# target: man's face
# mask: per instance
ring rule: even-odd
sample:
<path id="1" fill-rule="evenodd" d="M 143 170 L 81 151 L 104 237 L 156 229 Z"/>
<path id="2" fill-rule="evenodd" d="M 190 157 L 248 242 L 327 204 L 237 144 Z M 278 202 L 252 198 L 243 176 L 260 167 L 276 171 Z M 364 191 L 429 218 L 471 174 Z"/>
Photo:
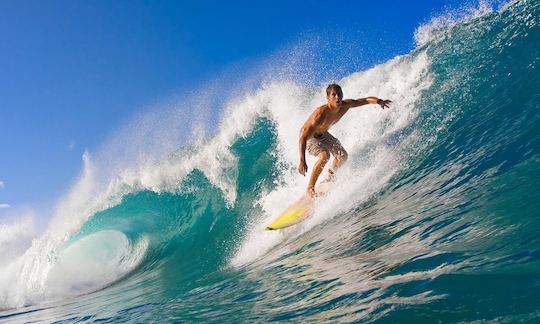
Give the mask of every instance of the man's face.
<path id="1" fill-rule="evenodd" d="M 338 106 L 341 104 L 343 96 L 342 92 L 338 90 L 332 89 L 328 95 L 327 97 L 328 103 L 332 105 L 333 106 Z"/>

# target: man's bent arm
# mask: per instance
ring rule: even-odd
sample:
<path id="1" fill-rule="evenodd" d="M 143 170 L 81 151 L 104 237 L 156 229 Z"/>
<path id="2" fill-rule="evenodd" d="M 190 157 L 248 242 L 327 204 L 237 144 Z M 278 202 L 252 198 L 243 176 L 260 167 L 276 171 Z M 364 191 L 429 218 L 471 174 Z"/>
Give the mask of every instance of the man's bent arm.
<path id="1" fill-rule="evenodd" d="M 300 163 L 298 168 L 299 172 L 304 176 L 306 171 L 307 173 L 307 165 L 305 159 L 305 153 L 307 140 L 312 134 L 314 130 L 312 123 L 307 122 L 302 128 L 300 134 L 299 143 L 299 147 Z"/>
<path id="2" fill-rule="evenodd" d="M 307 138 L 304 136 L 300 136 L 299 143 L 299 151 L 300 161 L 305 161 L 305 154 Z"/>
<path id="3" fill-rule="evenodd" d="M 300 134 L 299 143 L 299 151 L 300 161 L 305 161 L 305 153 L 307 142 L 308 135 L 308 131 L 303 127 Z"/>

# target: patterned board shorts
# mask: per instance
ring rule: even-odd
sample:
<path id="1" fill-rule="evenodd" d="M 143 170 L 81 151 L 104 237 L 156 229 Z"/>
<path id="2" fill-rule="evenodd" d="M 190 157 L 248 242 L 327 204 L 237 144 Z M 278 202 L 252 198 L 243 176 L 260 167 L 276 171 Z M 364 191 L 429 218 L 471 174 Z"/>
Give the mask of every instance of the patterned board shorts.
<path id="1" fill-rule="evenodd" d="M 345 151 L 338 139 L 333 136 L 328 132 L 324 132 L 308 139 L 307 142 L 307 149 L 309 153 L 314 156 L 318 156 L 322 151 L 329 151 L 332 155 L 336 156 L 343 155 Z"/>

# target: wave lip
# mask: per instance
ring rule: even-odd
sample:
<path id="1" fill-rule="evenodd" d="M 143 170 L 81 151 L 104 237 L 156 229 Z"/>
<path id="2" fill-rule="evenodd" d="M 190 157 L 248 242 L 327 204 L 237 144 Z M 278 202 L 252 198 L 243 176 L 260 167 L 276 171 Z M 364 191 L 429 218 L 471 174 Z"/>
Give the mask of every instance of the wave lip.
<path id="1" fill-rule="evenodd" d="M 58 253 L 51 262 L 52 266 L 48 271 L 42 286 L 27 290 L 20 290 L 18 285 L 6 281 L 3 285 L 3 307 L 19 307 L 29 302 L 51 301 L 88 293 L 102 289 L 117 281 L 128 274 L 140 264 L 144 258 L 148 247 L 148 239 L 144 236 L 133 244 L 122 232 L 111 230 L 104 230 L 86 236 L 73 242 Z M 20 269 L 24 260 L 20 258 L 9 265 L 4 269 L 3 279 L 8 278 L 7 273 L 14 274 Z"/>

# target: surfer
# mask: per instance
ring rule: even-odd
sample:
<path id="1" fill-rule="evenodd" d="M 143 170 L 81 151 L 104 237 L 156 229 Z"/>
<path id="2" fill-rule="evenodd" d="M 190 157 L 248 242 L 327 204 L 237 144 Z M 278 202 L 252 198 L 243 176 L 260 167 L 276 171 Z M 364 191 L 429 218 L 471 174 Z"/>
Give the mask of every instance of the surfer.
<path id="1" fill-rule="evenodd" d="M 314 166 L 307 189 L 307 193 L 310 197 L 314 197 L 315 193 L 315 185 L 322 171 L 332 155 L 334 160 L 329 171 L 329 180 L 333 180 L 334 174 L 338 168 L 346 162 L 348 155 L 337 138 L 331 135 L 328 131 L 330 127 L 339 121 L 349 109 L 369 104 L 376 104 L 380 105 L 382 109 L 389 108 L 390 100 L 385 100 L 374 97 L 369 97 L 357 99 L 349 99 L 343 100 L 343 93 L 341 87 L 337 84 L 329 84 L 326 90 L 327 98 L 327 103 L 317 108 L 308 118 L 301 129 L 299 142 L 300 160 L 298 169 L 299 173 L 305 176 L 308 169 L 305 158 L 306 147 L 310 154 L 319 158 Z"/>

